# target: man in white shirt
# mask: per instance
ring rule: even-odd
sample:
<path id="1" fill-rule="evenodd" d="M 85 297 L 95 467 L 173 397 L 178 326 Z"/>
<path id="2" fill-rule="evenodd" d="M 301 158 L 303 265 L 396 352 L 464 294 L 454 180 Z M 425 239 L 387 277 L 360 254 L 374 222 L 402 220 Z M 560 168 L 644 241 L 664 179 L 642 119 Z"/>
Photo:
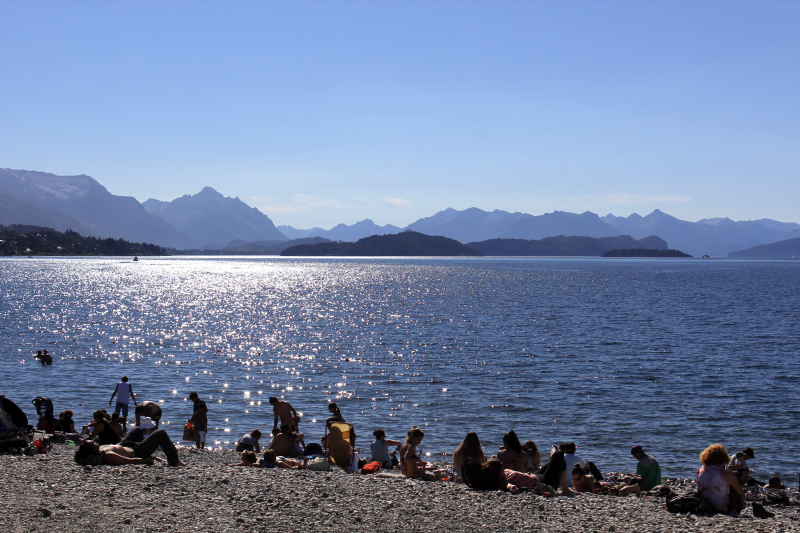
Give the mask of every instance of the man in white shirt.
<path id="1" fill-rule="evenodd" d="M 574 442 L 569 441 L 569 442 L 562 443 L 559 447 L 560 450 L 564 452 L 564 456 L 566 463 L 566 470 L 570 474 L 575 464 L 579 464 L 585 469 L 586 465 L 580 457 L 575 454 L 577 447 Z"/>
<path id="2" fill-rule="evenodd" d="M 135 396 L 132 390 L 132 386 L 128 381 L 127 376 L 123 376 L 120 383 L 117 384 L 109 402 L 110 407 L 115 395 L 117 398 L 115 409 L 115 413 L 121 414 L 123 431 L 126 427 L 128 411 L 130 400 L 132 398 L 135 406 L 137 406 Z"/>

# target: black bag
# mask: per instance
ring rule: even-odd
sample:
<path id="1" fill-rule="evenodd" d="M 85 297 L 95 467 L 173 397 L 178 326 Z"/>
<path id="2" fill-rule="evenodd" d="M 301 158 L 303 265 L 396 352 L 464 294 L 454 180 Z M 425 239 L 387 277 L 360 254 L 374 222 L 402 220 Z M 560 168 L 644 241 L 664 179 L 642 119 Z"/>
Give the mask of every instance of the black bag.
<path id="1" fill-rule="evenodd" d="M 717 512 L 712 503 L 706 498 L 695 491 L 675 496 L 667 500 L 666 507 L 669 512 L 675 513 L 712 514 Z"/>
<path id="2" fill-rule="evenodd" d="M 323 455 L 323 450 L 320 444 L 312 442 L 305 446 L 304 451 L 304 456 L 317 455 Z"/>

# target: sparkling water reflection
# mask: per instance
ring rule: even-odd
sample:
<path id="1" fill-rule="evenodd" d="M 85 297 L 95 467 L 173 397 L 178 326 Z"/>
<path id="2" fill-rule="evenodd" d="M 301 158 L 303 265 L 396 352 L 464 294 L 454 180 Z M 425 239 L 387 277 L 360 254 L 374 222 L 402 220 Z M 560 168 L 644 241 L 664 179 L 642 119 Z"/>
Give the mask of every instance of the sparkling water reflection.
<path id="1" fill-rule="evenodd" d="M 336 401 L 359 434 L 359 446 L 367 446 L 372 429 L 385 427 L 390 438 L 400 439 L 413 424 L 426 430 L 425 453 L 452 452 L 468 430 L 478 431 L 486 451 L 495 454 L 504 432 L 513 429 L 545 450 L 554 442 L 576 440 L 580 454 L 606 470 L 632 470 L 631 445 L 638 442 L 658 457 L 666 474 L 691 475 L 702 447 L 718 440 L 733 450 L 752 445 L 759 458 L 751 465 L 763 474 L 776 473 L 793 478 L 798 469 L 789 450 L 800 415 L 797 288 L 800 263 L 791 261 L 614 260 L 586 259 L 414 259 L 310 260 L 247 258 L 82 259 L 0 259 L 0 332 L 5 339 L 0 354 L 1 391 L 32 414 L 31 398 L 50 395 L 59 411 L 70 407 L 81 421 L 106 405 L 119 376 L 129 375 L 138 399 L 161 402 L 166 426 L 175 438 L 192 411 L 187 393 L 196 389 L 209 405 L 209 442 L 226 447 L 249 429 L 271 427 L 270 395 L 288 399 L 304 415 L 301 427 L 309 442 L 322 436 L 327 401 Z M 31 355 L 46 347 L 56 359 L 52 368 L 41 368 Z"/>

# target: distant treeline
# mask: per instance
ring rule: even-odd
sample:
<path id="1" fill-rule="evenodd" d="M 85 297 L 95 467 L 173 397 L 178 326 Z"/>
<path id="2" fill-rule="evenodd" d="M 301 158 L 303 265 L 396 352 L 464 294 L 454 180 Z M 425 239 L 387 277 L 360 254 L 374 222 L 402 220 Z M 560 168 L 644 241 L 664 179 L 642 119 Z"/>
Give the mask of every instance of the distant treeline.
<path id="1" fill-rule="evenodd" d="M 34 226 L 13 224 L 8 226 L 0 225 L 0 256 L 91 256 L 95 255 L 106 256 L 131 256 L 135 255 L 150 256 L 162 256 L 167 254 L 165 249 L 157 245 L 144 243 L 131 243 L 122 239 L 87 237 L 82 236 L 76 232 L 69 230 L 62 232 L 49 228 Z"/>
<path id="2" fill-rule="evenodd" d="M 361 239 L 356 242 L 328 242 L 292 246 L 282 251 L 281 256 L 430 256 L 481 256 L 480 252 L 467 247 L 454 239 L 438 236 L 430 236 L 408 230 L 401 233 L 367 237 Z"/>
<path id="3" fill-rule="evenodd" d="M 466 244 L 471 248 L 476 250 L 487 256 L 592 256 L 597 257 L 610 250 L 642 248 L 653 249 L 669 249 L 667 242 L 656 236 L 652 236 L 637 240 L 627 235 L 610 237 L 565 236 L 548 237 L 538 240 L 514 239 L 494 239 Z"/>

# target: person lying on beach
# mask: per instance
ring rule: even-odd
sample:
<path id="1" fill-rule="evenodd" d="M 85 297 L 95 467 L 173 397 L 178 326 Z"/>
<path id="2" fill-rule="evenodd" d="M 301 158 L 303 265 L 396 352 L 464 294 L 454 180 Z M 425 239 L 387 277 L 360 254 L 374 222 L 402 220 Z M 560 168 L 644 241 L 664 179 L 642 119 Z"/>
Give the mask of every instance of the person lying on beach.
<path id="1" fill-rule="evenodd" d="M 458 483 L 463 483 L 462 468 L 465 463 L 469 460 L 482 464 L 486 462 L 486 458 L 481 445 L 478 435 L 473 431 L 468 432 L 460 446 L 456 449 L 453 455 L 453 466 L 456 476 L 455 481 Z"/>
<path id="2" fill-rule="evenodd" d="M 142 417 L 147 417 L 151 419 L 157 428 L 162 415 L 161 407 L 157 403 L 150 401 L 143 401 L 138 404 L 135 409 L 135 417 L 136 425 L 139 426 Z"/>
<path id="3" fill-rule="evenodd" d="M 275 396 L 269 398 L 269 403 L 273 406 L 274 420 L 273 428 L 277 428 L 279 420 L 281 425 L 288 425 L 294 430 L 294 422 L 295 418 L 298 414 L 291 404 L 285 401 L 281 401 Z"/>
<path id="4" fill-rule="evenodd" d="M 704 450 L 700 455 L 700 459 L 702 466 L 697 473 L 697 491 L 711 502 L 717 510 L 726 513 L 734 513 L 745 509 L 745 495 L 736 475 L 725 468 L 730 460 L 726 450 L 721 444 L 713 444 Z M 734 498 L 731 499 L 732 491 Z"/>
<path id="5" fill-rule="evenodd" d="M 242 462 L 234 464 L 228 463 L 222 463 L 231 466 L 256 467 L 260 466 L 257 461 L 257 457 L 256 452 L 250 450 L 241 452 Z"/>
<path id="6" fill-rule="evenodd" d="M 304 468 L 307 462 L 307 458 L 302 462 L 276 455 L 274 451 L 269 449 L 264 452 L 262 459 L 259 459 L 257 465 L 264 468 L 278 468 L 299 469 Z"/>
<path id="7" fill-rule="evenodd" d="M 501 460 L 493 458 L 482 464 L 470 459 L 462 467 L 465 482 L 472 488 L 479 490 L 504 490 L 516 495 L 525 490 L 539 491 L 544 495 L 548 494 L 553 495 L 557 489 L 545 484 L 541 476 L 503 468 Z"/>
<path id="8" fill-rule="evenodd" d="M 534 473 L 539 470 L 541 462 L 541 455 L 534 441 L 528 440 L 523 444 L 522 448 L 527 460 L 527 473 Z"/>
<path id="9" fill-rule="evenodd" d="M 597 494 L 620 496 L 635 493 L 638 498 L 641 494 L 641 490 L 638 484 L 619 487 L 603 482 L 596 480 L 594 476 L 588 475 L 580 465 L 576 464 L 571 472 L 572 476 L 572 487 L 577 492 L 591 492 Z"/>
<path id="10" fill-rule="evenodd" d="M 514 430 L 511 430 L 503 436 L 503 446 L 497 456 L 505 469 L 514 470 L 520 472 L 527 472 L 527 459 L 522 449 L 522 446 Z"/>
<path id="11" fill-rule="evenodd" d="M 402 442 L 386 439 L 386 435 L 384 429 L 376 429 L 373 433 L 375 440 L 371 445 L 370 449 L 373 460 L 381 463 L 381 468 L 386 469 L 391 469 L 398 465 L 399 462 L 394 451 L 389 452 L 389 447 L 396 447 L 401 446 Z"/>
<path id="12" fill-rule="evenodd" d="M 424 432 L 415 426 L 408 433 L 405 442 L 401 448 L 400 453 L 400 462 L 402 473 L 409 478 L 420 479 L 426 481 L 435 481 L 440 480 L 436 473 L 441 473 L 436 466 L 428 463 L 420 458 L 416 449 L 421 443 L 424 437 Z"/>
<path id="13" fill-rule="evenodd" d="M 186 466 L 180 460 L 176 449 L 165 430 L 157 430 L 141 442 L 134 442 L 125 439 L 121 444 L 107 445 L 101 445 L 96 442 L 85 442 L 80 445 L 75 455 L 75 462 L 82 465 L 98 465 L 103 464 L 116 465 L 139 464 L 154 464 L 153 454 L 160 447 L 167 457 L 167 463 L 171 466 Z M 136 433 L 140 429 L 134 429 L 129 433 Z"/>
<path id="14" fill-rule="evenodd" d="M 254 429 L 248 434 L 246 434 L 239 439 L 235 448 L 237 452 L 249 451 L 253 451 L 257 453 L 261 453 L 259 441 L 262 435 L 259 429 Z"/>

